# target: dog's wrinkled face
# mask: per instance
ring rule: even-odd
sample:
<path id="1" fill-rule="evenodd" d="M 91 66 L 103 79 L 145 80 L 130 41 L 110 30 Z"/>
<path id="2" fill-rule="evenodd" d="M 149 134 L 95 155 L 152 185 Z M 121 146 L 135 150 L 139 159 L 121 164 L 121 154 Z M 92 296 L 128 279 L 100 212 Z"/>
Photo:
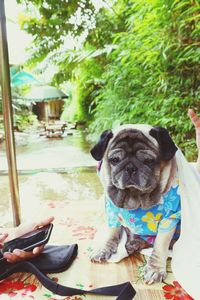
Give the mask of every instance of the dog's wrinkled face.
<path id="1" fill-rule="evenodd" d="M 155 188 L 159 179 L 159 169 L 160 164 L 159 155 L 158 149 L 140 132 L 136 131 L 132 131 L 128 136 L 123 137 L 113 141 L 109 147 L 107 154 L 107 158 L 110 168 L 110 176 L 112 184 L 119 189 L 123 190 L 126 189 L 131 188 L 144 193 L 153 191 Z"/>
<path id="2" fill-rule="evenodd" d="M 114 137 L 111 131 L 104 132 L 98 144 L 91 151 L 93 157 L 98 157 L 98 160 L 103 159 L 103 175 L 107 178 L 105 187 L 110 198 L 116 206 L 127 209 L 148 208 L 156 204 L 160 201 L 161 192 L 161 178 L 164 167 L 167 165 L 174 155 L 177 149 L 166 131 L 162 128 L 150 130 L 150 135 L 145 134 L 140 130 L 132 128 L 125 128 L 123 127 Z"/>

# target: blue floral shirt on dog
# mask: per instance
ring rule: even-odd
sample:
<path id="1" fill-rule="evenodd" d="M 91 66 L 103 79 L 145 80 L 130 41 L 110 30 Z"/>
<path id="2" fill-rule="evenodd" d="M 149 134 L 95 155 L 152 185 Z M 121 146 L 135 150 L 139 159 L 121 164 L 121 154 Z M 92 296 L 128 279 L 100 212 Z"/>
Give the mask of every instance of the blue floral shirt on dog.
<path id="1" fill-rule="evenodd" d="M 157 232 L 166 232 L 177 226 L 176 231 L 174 236 L 174 240 L 178 238 L 180 229 L 180 219 L 181 215 L 179 187 L 177 177 L 175 177 L 173 184 L 169 191 L 162 196 L 160 203 L 150 208 L 146 209 L 139 208 L 130 210 L 119 208 L 106 196 L 106 213 L 109 227 L 119 227 L 122 225 L 125 227 L 129 228 L 131 232 L 139 236 L 150 244 L 154 243 Z"/>

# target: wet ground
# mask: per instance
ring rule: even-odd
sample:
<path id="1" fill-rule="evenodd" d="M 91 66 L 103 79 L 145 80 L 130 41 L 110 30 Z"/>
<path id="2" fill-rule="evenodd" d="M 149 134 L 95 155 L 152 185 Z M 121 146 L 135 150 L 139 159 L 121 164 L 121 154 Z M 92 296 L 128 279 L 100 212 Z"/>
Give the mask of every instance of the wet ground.
<path id="1" fill-rule="evenodd" d="M 19 133 L 15 134 L 17 158 L 17 165 L 19 172 L 19 181 L 21 208 L 22 214 L 24 219 L 31 217 L 33 210 L 37 210 L 38 204 L 41 201 L 84 201 L 92 198 L 97 202 L 102 192 L 102 188 L 100 184 L 99 179 L 96 174 L 96 163 L 91 157 L 89 152 L 91 146 L 86 139 L 86 133 L 82 130 L 74 130 L 72 135 L 66 135 L 62 138 L 47 138 L 36 133 Z M 5 148 L 5 144 L 1 142 L 0 147 L 0 214 L 1 226 L 10 226 L 12 219 L 12 214 L 10 202 L 9 183 L 7 172 L 7 162 Z"/>
<path id="2" fill-rule="evenodd" d="M 88 167 L 95 166 L 95 161 L 91 157 L 89 153 L 91 146 L 86 140 L 86 135 L 84 131 L 78 130 L 72 130 L 70 135 L 65 134 L 62 138 L 47 138 L 44 136 L 40 136 L 39 132 L 29 133 L 15 133 L 16 146 L 17 160 L 17 166 L 19 171 L 32 170 L 38 170 L 55 169 L 56 171 L 59 169 L 67 169 L 81 167 Z M 7 170 L 7 163 L 5 149 L 5 142 L 0 145 L 0 171 L 4 171 Z"/>

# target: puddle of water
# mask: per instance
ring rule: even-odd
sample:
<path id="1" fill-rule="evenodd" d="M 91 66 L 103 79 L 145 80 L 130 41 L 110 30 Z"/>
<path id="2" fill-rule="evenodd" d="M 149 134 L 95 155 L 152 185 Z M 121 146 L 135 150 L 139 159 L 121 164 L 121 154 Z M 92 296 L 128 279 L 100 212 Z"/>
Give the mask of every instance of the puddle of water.
<path id="1" fill-rule="evenodd" d="M 39 133 L 28 134 L 22 133 L 16 133 L 15 136 L 16 144 L 17 162 L 17 166 L 18 170 L 24 170 L 39 169 L 37 170 L 46 169 L 56 169 L 67 168 L 84 167 L 95 166 L 96 162 L 92 158 L 89 152 L 92 146 L 86 141 L 85 133 L 82 131 L 73 130 L 73 135 L 66 135 L 62 138 L 57 139 L 55 138 L 47 138 L 43 136 L 39 136 Z M 5 148 L 5 142 L 0 145 L 0 171 L 6 170 L 8 169 L 7 164 Z"/>
<path id="2" fill-rule="evenodd" d="M 17 162 L 19 173 L 20 205 L 21 203 L 22 218 L 27 220 L 34 217 L 34 211 L 37 215 L 41 201 L 47 201 L 50 203 L 53 201 L 79 201 L 83 202 L 90 199 L 98 200 L 102 194 L 102 187 L 95 169 L 96 162 L 92 158 L 89 152 L 91 147 L 86 140 L 83 132 L 79 131 L 75 131 L 74 135 L 66 136 L 61 139 L 48 139 L 45 137 L 41 137 L 35 134 L 29 135 L 23 134 L 19 134 L 16 139 Z M 7 163 L 5 149 L 5 144 L 0 144 L 0 193 L 1 197 L 0 206 L 0 218 L 1 222 L 0 226 L 10 226 L 12 223 L 12 216 L 10 200 L 9 183 L 7 173 Z"/>
<path id="3" fill-rule="evenodd" d="M 89 199 L 94 199 L 94 201 L 98 201 L 103 193 L 102 188 L 98 177 L 94 171 L 90 172 L 76 173 L 67 174 L 53 173 L 42 172 L 27 176 L 25 175 L 19 175 L 20 200 L 22 215 L 22 219 L 25 220 L 33 219 L 37 215 L 41 200 L 42 201 L 47 201 L 50 203 L 56 201 L 63 201 L 67 202 L 74 201 L 80 201 L 82 204 Z M 10 226 L 12 221 L 8 176 L 1 175 L 0 180 L 1 184 L 0 189 L 1 198 L 0 211 L 1 226 Z"/>

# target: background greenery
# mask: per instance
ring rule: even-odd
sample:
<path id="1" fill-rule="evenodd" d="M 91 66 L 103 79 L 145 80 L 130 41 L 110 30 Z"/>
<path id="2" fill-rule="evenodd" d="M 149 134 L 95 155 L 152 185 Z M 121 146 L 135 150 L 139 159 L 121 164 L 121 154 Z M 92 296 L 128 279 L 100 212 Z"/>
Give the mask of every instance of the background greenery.
<path id="1" fill-rule="evenodd" d="M 103 1 L 99 9 L 89 0 L 76 1 L 36 0 L 17 0 L 27 4 L 27 10 L 20 18 L 21 27 L 34 36 L 34 46 L 31 51 L 32 55 L 28 64 L 34 66 L 42 61 L 57 66 L 57 71 L 53 79 L 53 84 L 58 85 L 71 80 L 71 99 L 62 116 L 67 119 L 88 122 L 91 137 L 95 139 L 102 130 L 107 129 L 122 123 L 146 123 L 166 127 L 176 142 L 185 153 L 188 159 L 195 159 L 194 129 L 187 115 L 187 111 L 190 106 L 200 112 L 200 4 L 198 0 L 133 0 Z M 69 35 L 80 42 L 75 46 L 68 50 L 65 46 L 65 38 Z"/>

